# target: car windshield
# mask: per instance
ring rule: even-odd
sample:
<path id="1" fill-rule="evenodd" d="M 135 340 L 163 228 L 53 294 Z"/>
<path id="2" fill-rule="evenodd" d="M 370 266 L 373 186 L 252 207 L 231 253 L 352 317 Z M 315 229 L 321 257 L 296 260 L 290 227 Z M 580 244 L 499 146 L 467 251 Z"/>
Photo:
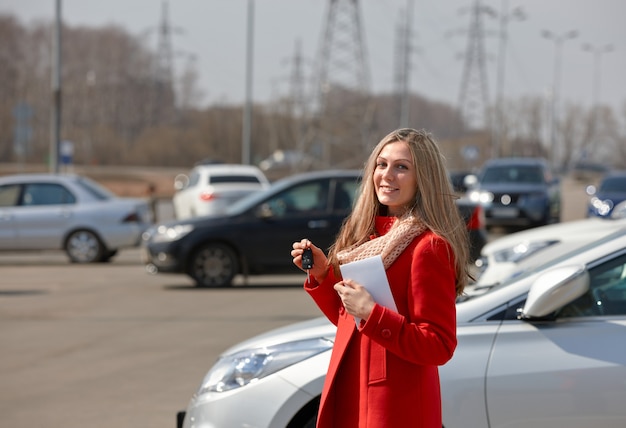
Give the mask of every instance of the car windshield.
<path id="1" fill-rule="evenodd" d="M 215 175 L 210 177 L 210 184 L 227 183 L 253 183 L 260 184 L 260 180 L 256 176 L 248 175 Z"/>
<path id="2" fill-rule="evenodd" d="M 106 200 L 114 198 L 115 196 L 114 194 L 105 188 L 90 179 L 83 177 L 77 177 L 75 183 L 81 187 L 96 198 L 100 200 Z"/>
<path id="3" fill-rule="evenodd" d="M 626 236 L 626 227 L 618 230 L 612 233 L 553 259 L 548 260 L 544 263 L 528 267 L 523 270 L 516 272 L 501 282 L 481 287 L 477 287 L 469 293 L 458 298 L 456 302 L 466 301 L 481 295 L 500 289 L 529 276 L 548 269 L 568 259 L 608 242 L 618 239 L 624 239 Z"/>
<path id="4" fill-rule="evenodd" d="M 607 192 L 626 192 L 626 176 L 624 177 L 613 177 L 607 178 L 601 183 L 600 191 Z"/>
<path id="5" fill-rule="evenodd" d="M 498 166 L 488 167 L 484 172 L 482 179 L 482 184 L 509 183 L 517 183 L 540 184 L 544 182 L 541 167 L 531 165 L 527 166 L 513 165 L 509 166 Z"/>

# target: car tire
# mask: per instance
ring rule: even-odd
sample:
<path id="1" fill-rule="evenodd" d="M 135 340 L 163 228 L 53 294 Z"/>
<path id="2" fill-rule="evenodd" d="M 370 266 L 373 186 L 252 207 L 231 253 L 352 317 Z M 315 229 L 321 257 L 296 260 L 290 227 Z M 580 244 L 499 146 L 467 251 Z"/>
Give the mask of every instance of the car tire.
<path id="1" fill-rule="evenodd" d="M 87 230 L 79 230 L 71 233 L 66 239 L 64 248 L 72 263 L 92 263 L 101 261 L 106 250 L 100 239 L 94 232 Z"/>
<path id="2" fill-rule="evenodd" d="M 188 273 L 194 280 L 199 287 L 225 287 L 230 286 L 234 277 L 239 271 L 239 265 L 237 257 L 234 251 L 228 246 L 221 244 L 210 244 L 202 247 L 197 250 L 192 257 L 188 269 Z"/>

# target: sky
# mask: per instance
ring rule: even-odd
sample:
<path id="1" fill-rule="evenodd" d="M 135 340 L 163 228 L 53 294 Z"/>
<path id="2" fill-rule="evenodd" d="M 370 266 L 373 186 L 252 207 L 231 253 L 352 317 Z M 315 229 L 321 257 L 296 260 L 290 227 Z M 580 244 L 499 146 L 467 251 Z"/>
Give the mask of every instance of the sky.
<path id="1" fill-rule="evenodd" d="M 483 0 L 482 4 L 498 11 L 508 4 L 508 39 L 502 95 L 505 99 L 517 99 L 524 96 L 548 97 L 556 80 L 560 102 L 591 107 L 595 101 L 621 110 L 626 101 L 626 24 L 626 0 Z M 459 97 L 470 16 L 468 10 L 472 0 L 361 0 L 359 4 L 372 93 L 390 93 L 394 88 L 395 35 L 403 11 L 413 2 L 413 47 L 409 80 L 410 90 L 432 100 L 457 105 Z M 168 0 L 169 23 L 173 30 L 171 43 L 177 55 L 174 64 L 174 72 L 182 70 L 184 58 L 194 57 L 204 104 L 244 102 L 246 94 L 246 53 L 248 0 Z M 329 0 L 251 0 L 254 6 L 252 99 L 256 102 L 266 102 L 288 94 L 296 43 L 300 43 L 306 78 L 311 77 L 323 35 Z M 62 0 L 62 19 L 66 25 L 100 27 L 111 24 L 119 25 L 132 34 L 146 38 L 148 46 L 158 47 L 157 30 L 162 14 L 162 0 Z M 55 16 L 55 0 L 0 0 L 0 13 L 12 14 L 25 24 L 38 20 L 53 20 Z M 495 100 L 498 63 L 498 18 L 484 16 L 483 21 L 487 35 L 484 40 L 489 97 L 491 103 Z M 541 35 L 545 29 L 559 39 L 574 29 L 579 36 L 559 43 Z M 517 8 L 523 9 L 525 20 L 514 19 L 511 11 Z M 560 73 L 555 73 L 555 54 L 561 51 Z M 600 90 L 594 90 L 594 73 L 600 71 Z M 586 43 L 592 51 L 582 49 Z"/>

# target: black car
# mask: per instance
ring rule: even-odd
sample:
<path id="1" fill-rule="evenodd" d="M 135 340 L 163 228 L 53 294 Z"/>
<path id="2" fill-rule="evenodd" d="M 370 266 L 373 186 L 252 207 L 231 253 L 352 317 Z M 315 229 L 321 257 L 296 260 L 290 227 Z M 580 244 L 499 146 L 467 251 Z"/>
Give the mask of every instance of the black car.
<path id="1" fill-rule="evenodd" d="M 288 253 L 294 240 L 308 238 L 321 248 L 327 249 L 332 245 L 344 219 L 350 212 L 360 184 L 360 170 L 336 170 L 306 173 L 285 178 L 273 184 L 270 189 L 249 196 L 237 202 L 223 215 L 208 216 L 157 225 L 143 234 L 143 258 L 149 272 L 184 273 L 193 278 L 198 286 L 211 287 L 229 286 L 235 275 L 297 273 Z M 472 254 L 477 255 L 485 242 L 485 236 L 480 219 L 480 207 L 465 204 L 461 210 L 474 231 L 471 235 L 477 240 L 472 243 Z"/>
<path id="2" fill-rule="evenodd" d="M 550 167 L 546 160 L 539 158 L 498 158 L 486 162 L 468 190 L 469 199 L 483 206 L 485 218 L 486 227 L 501 226 L 533 227 L 558 222 L 560 218 L 561 205 L 560 182 L 558 178 L 552 174 Z"/>

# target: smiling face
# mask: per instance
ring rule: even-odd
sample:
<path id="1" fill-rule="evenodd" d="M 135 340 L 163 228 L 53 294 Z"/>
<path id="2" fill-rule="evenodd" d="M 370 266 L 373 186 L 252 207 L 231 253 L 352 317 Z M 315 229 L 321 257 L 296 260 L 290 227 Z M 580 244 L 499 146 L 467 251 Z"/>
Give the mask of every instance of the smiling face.
<path id="1" fill-rule="evenodd" d="M 373 176 L 373 180 L 376 193 L 378 199 L 381 204 L 387 206 L 389 216 L 401 216 L 413 204 L 417 188 L 417 184 L 415 168 L 412 156 L 407 143 L 403 141 L 395 141 L 384 146 L 377 159 Z"/>

